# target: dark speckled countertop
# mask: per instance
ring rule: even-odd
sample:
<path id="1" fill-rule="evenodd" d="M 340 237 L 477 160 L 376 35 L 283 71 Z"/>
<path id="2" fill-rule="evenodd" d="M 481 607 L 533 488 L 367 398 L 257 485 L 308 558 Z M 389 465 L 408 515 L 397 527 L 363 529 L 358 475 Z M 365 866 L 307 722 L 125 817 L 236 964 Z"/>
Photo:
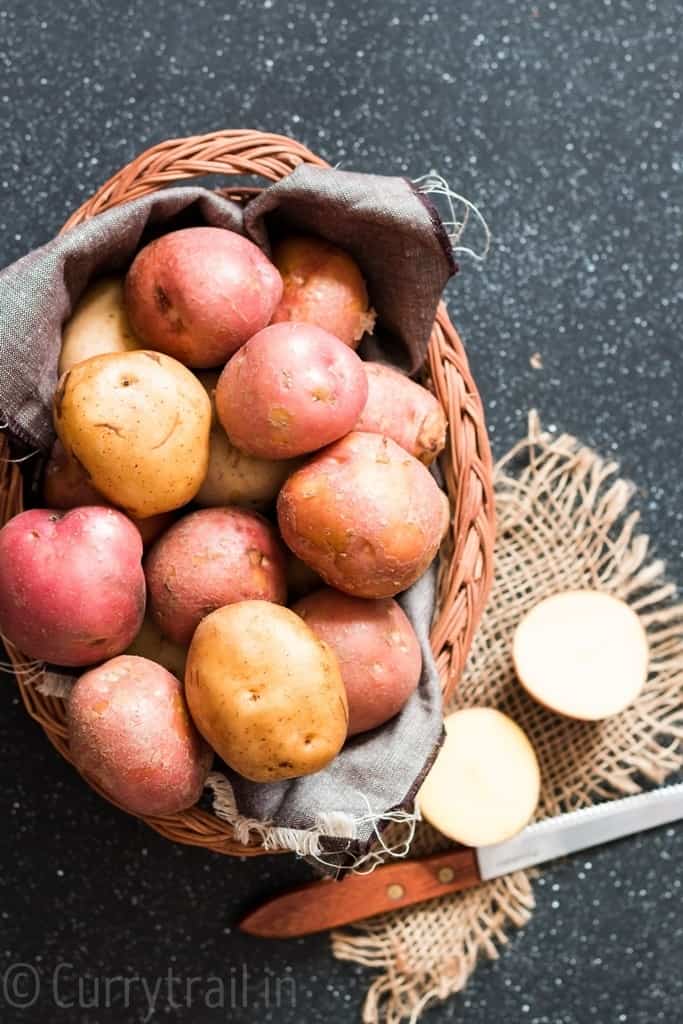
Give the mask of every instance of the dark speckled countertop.
<path id="1" fill-rule="evenodd" d="M 639 482 L 644 523 L 674 577 L 683 578 L 681 447 L 683 382 L 683 147 L 680 46 L 683 4 L 669 0 L 508 0 L 329 2 L 272 0 L 163 2 L 0 0 L 0 266 L 52 236 L 72 209 L 123 163 L 157 140 L 224 127 L 253 127 L 293 134 L 342 167 L 420 175 L 434 168 L 482 207 L 495 235 L 491 256 L 482 268 L 468 261 L 448 293 L 449 308 L 465 339 L 486 405 L 494 448 L 499 455 L 523 432 L 528 407 L 537 406 L 549 428 L 570 431 L 620 460 L 625 474 Z M 333 960 L 321 938 L 269 945 L 242 937 L 233 927 L 238 912 L 309 870 L 285 857 L 241 862 L 170 844 L 103 802 L 83 785 L 24 714 L 8 678 L 1 692 L 0 893 L 0 1021 L 94 1024 L 148 1020 L 322 1022 L 356 1021 L 371 972 Z M 536 884 L 538 911 L 495 963 L 483 963 L 464 994 L 426 1012 L 425 1022 L 464 1021 L 468 1024 L 649 1024 L 680 1021 L 683 1003 L 681 898 L 683 829 L 674 826 L 557 864 Z M 142 995 L 127 1010 L 92 996 L 98 978 L 145 977 L 151 987 L 170 970 L 180 978 L 232 978 L 233 1008 L 212 1010 L 203 996 L 191 1009 L 161 999 L 152 1018 Z M 13 965 L 24 962 L 39 974 L 42 995 L 30 1010 L 12 1008 Z M 297 1006 L 268 1010 L 257 1000 L 267 978 L 293 978 Z M 63 965 L 61 1001 L 85 1005 L 57 1007 L 49 986 L 59 964 Z M 542 369 L 531 367 L 532 354 L 541 353 Z"/>

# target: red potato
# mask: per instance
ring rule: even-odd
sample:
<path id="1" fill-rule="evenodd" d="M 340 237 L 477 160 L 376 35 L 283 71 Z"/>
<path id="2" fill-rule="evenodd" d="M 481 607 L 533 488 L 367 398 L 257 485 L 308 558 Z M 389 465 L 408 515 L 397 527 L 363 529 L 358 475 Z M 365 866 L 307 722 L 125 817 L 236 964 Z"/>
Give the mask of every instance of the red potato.
<path id="1" fill-rule="evenodd" d="M 46 466 L 43 482 L 43 500 L 50 509 L 70 510 L 77 507 L 93 505 L 114 507 L 93 485 L 85 469 L 77 459 L 68 455 L 60 441 L 56 439 Z M 172 513 L 162 513 L 143 519 L 139 519 L 133 516 L 127 516 L 140 531 L 145 547 L 151 544 L 171 525 L 175 518 Z"/>
<path id="2" fill-rule="evenodd" d="M 125 304 L 134 332 L 151 348 L 171 356 L 189 367 L 208 368 L 223 365 L 236 350 L 269 322 L 282 294 L 282 281 L 279 273 L 255 244 L 234 232 L 216 227 L 194 227 L 171 232 L 146 245 L 134 259 L 125 281 Z"/>
<path id="3" fill-rule="evenodd" d="M 221 375 L 216 390 L 216 408 L 219 419 L 232 442 L 245 453 L 266 459 L 285 459 L 311 452 L 339 438 L 352 429 L 367 399 L 367 381 L 361 361 L 356 354 L 331 334 L 314 326 L 298 323 L 282 323 L 270 326 L 253 337 L 230 361 Z"/>
<path id="4" fill-rule="evenodd" d="M 348 699 L 349 717 L 348 734 L 353 735 L 375 728 L 392 718 L 400 711 L 419 683 L 422 665 L 422 658 L 418 640 L 410 622 L 398 603 L 390 598 L 368 600 L 352 597 L 329 588 L 323 588 L 300 600 L 292 608 L 306 623 L 316 636 L 325 642 L 336 655 Z"/>
<path id="5" fill-rule="evenodd" d="M 0 531 L 0 630 L 7 639 L 30 657 L 64 666 L 80 666 L 92 664 L 122 652 L 139 632 L 145 609 L 145 580 L 141 564 L 142 544 L 139 532 L 124 515 L 110 508 L 91 506 L 65 512 L 41 509 L 29 510 L 13 518 Z"/>
<path id="6" fill-rule="evenodd" d="M 357 348 L 364 333 L 372 333 L 375 319 L 374 311 L 370 309 L 366 285 L 357 264 L 344 250 L 320 238 L 308 236 L 295 236 L 280 241 L 273 249 L 273 261 L 283 279 L 283 294 L 272 319 L 273 323 L 288 321 L 311 323 L 327 330 L 353 349 Z"/>
<path id="7" fill-rule="evenodd" d="M 213 760 L 213 753 L 197 731 L 189 714 L 181 683 L 163 667 L 145 658 L 123 654 L 85 673 L 76 683 L 69 698 L 67 718 L 70 755 L 77 769 L 94 782 L 123 809 L 138 815 L 162 816 L 173 814 L 193 806 L 199 799 Z"/>
<path id="8" fill-rule="evenodd" d="M 430 464 L 445 447 L 447 421 L 443 408 L 432 393 L 395 369 L 379 363 L 363 362 L 368 381 L 368 400 L 354 428 L 359 431 L 375 433 L 390 437 L 403 448 L 426 465 Z"/>
<path id="9" fill-rule="evenodd" d="M 68 455 L 61 442 L 57 439 L 54 443 L 45 469 L 43 481 L 43 500 L 49 508 L 67 510 L 81 506 L 94 505 L 110 506 L 111 504 L 94 486 L 84 467 L 77 459 Z"/>
<path id="10" fill-rule="evenodd" d="M 237 508 L 216 508 L 197 511 L 178 521 L 157 543 L 148 554 L 145 563 L 151 616 L 167 638 L 180 645 L 188 645 L 199 622 L 217 608 L 243 600 L 261 600 L 284 604 L 286 592 L 284 551 L 272 526 L 256 513 Z"/>
<path id="11" fill-rule="evenodd" d="M 288 478 L 279 495 L 277 509 L 281 535 L 290 549 L 317 572 L 327 584 L 352 595 L 369 598 L 390 597 L 406 589 L 422 575 L 435 557 L 448 525 L 449 511 L 448 501 L 427 469 L 390 439 L 373 434 L 353 432 L 318 455 Z"/>

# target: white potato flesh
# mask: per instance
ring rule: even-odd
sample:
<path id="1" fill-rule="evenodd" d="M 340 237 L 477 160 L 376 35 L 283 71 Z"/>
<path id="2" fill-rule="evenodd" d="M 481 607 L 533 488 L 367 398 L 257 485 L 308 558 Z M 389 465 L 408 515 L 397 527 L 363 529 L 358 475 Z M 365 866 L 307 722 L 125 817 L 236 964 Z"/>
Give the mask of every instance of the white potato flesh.
<path id="1" fill-rule="evenodd" d="M 465 845 L 477 847 L 498 843 L 514 836 L 528 824 L 537 807 L 540 790 L 540 771 L 535 751 L 522 729 L 509 717 L 492 708 L 477 707 L 458 710 L 445 718 L 446 739 L 418 795 L 418 806 L 424 818 L 446 836 Z"/>
<path id="2" fill-rule="evenodd" d="M 539 603 L 523 618 L 516 630 L 513 645 L 513 657 L 520 682 L 532 698 L 558 714 L 586 721 L 600 720 L 619 713 L 633 703 L 642 690 L 647 678 L 649 653 L 647 637 L 637 614 L 624 602 L 608 594 L 596 591 L 583 590 L 560 593 Z"/>

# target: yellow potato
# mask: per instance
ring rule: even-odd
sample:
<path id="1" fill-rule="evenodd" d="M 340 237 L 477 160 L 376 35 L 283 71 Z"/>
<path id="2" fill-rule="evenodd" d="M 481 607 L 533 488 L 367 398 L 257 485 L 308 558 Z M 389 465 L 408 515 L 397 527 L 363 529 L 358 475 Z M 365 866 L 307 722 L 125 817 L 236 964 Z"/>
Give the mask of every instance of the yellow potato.
<path id="1" fill-rule="evenodd" d="M 132 330 L 123 301 L 123 276 L 108 276 L 92 284 L 84 293 L 62 331 L 62 345 L 59 363 L 59 375 L 65 373 L 75 365 L 91 357 L 107 353 L 131 351 L 140 348 L 142 344 Z"/>
<path id="2" fill-rule="evenodd" d="M 171 641 L 164 636 L 152 618 L 147 615 L 138 634 L 124 653 L 143 657 L 160 665 L 181 681 L 184 676 L 187 653 L 187 648 Z"/>
<path id="3" fill-rule="evenodd" d="M 207 475 L 196 497 L 197 504 L 203 507 L 237 505 L 252 508 L 260 508 L 275 500 L 282 485 L 299 462 L 292 460 L 273 461 L 256 458 L 243 453 L 231 443 L 222 427 L 218 426 L 211 430 L 209 449 L 209 462 Z"/>
<path id="4" fill-rule="evenodd" d="M 206 740 L 228 765 L 247 779 L 263 782 L 296 777 L 320 771 L 338 754 L 347 736 L 348 704 L 337 660 L 330 648 L 312 632 L 300 617 L 285 607 L 262 601 L 244 601 L 220 608 L 204 618 L 195 631 L 188 654 L 185 677 L 186 696 L 194 722 Z"/>
<path id="5" fill-rule="evenodd" d="M 299 460 L 268 460 L 251 456 L 241 451 L 232 444 L 217 418 L 215 410 L 215 390 L 219 372 L 206 371 L 196 374 L 212 402 L 212 424 L 209 446 L 209 463 L 207 475 L 195 499 L 201 507 L 232 505 L 260 508 L 274 500 L 288 475 L 300 464 Z"/>
<path id="6" fill-rule="evenodd" d="M 144 518 L 181 507 L 195 497 L 207 472 L 211 408 L 207 394 L 192 373 L 172 358 L 156 352 L 138 350 L 133 352 L 99 355 L 75 366 L 60 378 L 54 401 L 55 429 L 66 451 L 81 463 L 96 489 L 112 502 L 137 517 Z"/>

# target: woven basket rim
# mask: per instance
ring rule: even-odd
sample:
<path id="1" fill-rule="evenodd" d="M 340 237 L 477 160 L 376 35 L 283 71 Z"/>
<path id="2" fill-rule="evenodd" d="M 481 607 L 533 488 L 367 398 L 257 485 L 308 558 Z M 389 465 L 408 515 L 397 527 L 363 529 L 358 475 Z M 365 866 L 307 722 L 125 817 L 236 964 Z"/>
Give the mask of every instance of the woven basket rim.
<path id="1" fill-rule="evenodd" d="M 447 447 L 440 461 L 452 511 L 451 527 L 441 550 L 437 610 L 431 634 L 431 643 L 446 698 L 452 692 L 460 676 L 492 583 L 495 524 L 492 461 L 481 400 L 461 341 L 448 316 L 444 303 L 440 303 L 430 340 L 425 370 L 449 420 Z M 304 162 L 327 168 L 329 164 L 300 143 L 285 136 L 250 130 L 230 129 L 161 142 L 147 150 L 113 175 L 67 219 L 62 232 L 109 208 L 189 178 L 214 174 L 230 176 L 253 175 L 276 181 Z M 172 840 L 235 856 L 251 856 L 282 851 L 264 850 L 259 844 L 237 842 L 228 823 L 196 806 L 187 811 L 164 818 L 143 817 L 152 828 Z M 64 701 L 40 693 L 36 685 L 42 672 L 10 643 L 6 643 L 24 705 L 62 756 L 69 760 Z M 0 525 L 23 509 L 21 468 L 8 460 L 9 445 L 5 437 L 0 438 L 2 473 L 0 480 Z M 244 198 L 255 190 L 234 186 L 217 190 Z M 87 783 L 114 804 L 89 778 Z"/>

